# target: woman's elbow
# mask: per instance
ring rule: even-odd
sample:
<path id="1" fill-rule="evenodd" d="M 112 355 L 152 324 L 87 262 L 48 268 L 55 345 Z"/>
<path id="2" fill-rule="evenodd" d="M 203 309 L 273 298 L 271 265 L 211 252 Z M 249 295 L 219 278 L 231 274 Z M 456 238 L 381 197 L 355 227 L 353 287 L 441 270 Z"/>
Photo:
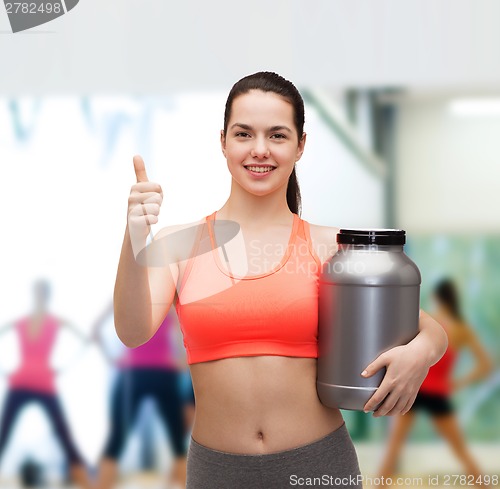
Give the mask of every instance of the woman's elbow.
<path id="1" fill-rule="evenodd" d="M 435 319 L 429 315 L 427 315 L 433 327 L 432 329 L 433 335 L 434 344 L 436 345 L 436 349 L 437 355 L 441 358 L 447 350 L 449 342 L 448 334 L 442 324 Z"/>
<path id="2" fill-rule="evenodd" d="M 443 355 L 445 351 L 446 352 L 447 349 L 449 344 L 449 339 L 447 334 L 445 330 L 441 324 L 439 323 L 437 323 L 440 331 L 440 340 L 442 345 L 442 349 Z"/>
<path id="3" fill-rule="evenodd" d="M 123 344 L 128 348 L 135 348 L 140 346 L 147 342 L 150 338 L 150 336 L 146 335 L 142 332 L 136 328 L 121 328 L 115 321 L 115 329 L 118 337 Z"/>
<path id="4" fill-rule="evenodd" d="M 145 341 L 141 341 L 140 339 L 136 337 L 123 334 L 117 333 L 118 337 L 125 347 L 132 349 L 142 345 L 146 342 Z"/>

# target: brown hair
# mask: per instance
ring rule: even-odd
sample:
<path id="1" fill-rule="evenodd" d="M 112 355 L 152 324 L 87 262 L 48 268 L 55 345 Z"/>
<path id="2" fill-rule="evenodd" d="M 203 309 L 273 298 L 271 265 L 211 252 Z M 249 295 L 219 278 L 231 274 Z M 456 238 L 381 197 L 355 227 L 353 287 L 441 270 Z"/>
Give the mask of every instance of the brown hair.
<path id="1" fill-rule="evenodd" d="M 259 72 L 254 74 L 246 76 L 235 83 L 230 91 L 226 102 L 224 116 L 224 138 L 226 135 L 227 127 L 231 114 L 232 104 L 235 98 L 239 96 L 247 93 L 251 90 L 260 90 L 266 92 L 272 92 L 282 97 L 292 105 L 294 109 L 294 122 L 298 135 L 299 142 L 303 138 L 304 115 L 304 102 L 298 90 L 292 83 L 276 73 L 270 72 Z M 288 206 L 293 213 L 300 215 L 301 209 L 301 196 L 295 166 L 289 178 L 286 195 Z"/>
<path id="2" fill-rule="evenodd" d="M 438 301 L 445 306 L 446 306 L 453 316 L 459 321 L 463 321 L 462 311 L 461 310 L 459 296 L 457 288 L 455 284 L 452 279 L 446 277 L 440 280 L 436 285 L 433 292 Z"/>

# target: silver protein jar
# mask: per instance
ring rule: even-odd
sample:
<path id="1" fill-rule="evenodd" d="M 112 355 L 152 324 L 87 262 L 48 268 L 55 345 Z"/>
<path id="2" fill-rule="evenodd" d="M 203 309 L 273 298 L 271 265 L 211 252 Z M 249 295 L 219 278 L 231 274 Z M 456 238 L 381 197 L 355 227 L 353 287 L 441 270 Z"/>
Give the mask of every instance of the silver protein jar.
<path id="1" fill-rule="evenodd" d="M 361 373 L 377 356 L 393 347 L 405 344 L 412 340 L 418 332 L 421 275 L 416 265 L 404 252 L 406 233 L 402 230 L 382 230 L 342 229 L 337 235 L 338 251 L 322 268 L 319 284 L 319 319 L 318 340 L 319 346 L 317 388 L 319 399 L 326 406 L 352 410 L 362 410 L 365 404 L 375 392 L 383 379 L 385 368 L 369 378 L 362 378 Z"/>

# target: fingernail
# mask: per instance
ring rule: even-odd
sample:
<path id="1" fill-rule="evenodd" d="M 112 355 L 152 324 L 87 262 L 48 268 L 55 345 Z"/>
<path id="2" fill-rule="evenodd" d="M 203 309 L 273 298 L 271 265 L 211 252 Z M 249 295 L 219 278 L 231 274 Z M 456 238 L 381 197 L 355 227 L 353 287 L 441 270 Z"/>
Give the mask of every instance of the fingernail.
<path id="1" fill-rule="evenodd" d="M 364 370 L 361 374 L 361 376 L 366 376 L 368 374 L 367 370 Z"/>

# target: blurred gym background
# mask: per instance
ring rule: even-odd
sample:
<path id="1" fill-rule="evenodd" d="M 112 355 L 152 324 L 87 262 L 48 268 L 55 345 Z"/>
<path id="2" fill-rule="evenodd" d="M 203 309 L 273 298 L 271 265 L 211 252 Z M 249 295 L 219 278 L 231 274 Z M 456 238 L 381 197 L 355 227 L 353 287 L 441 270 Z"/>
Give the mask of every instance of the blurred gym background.
<path id="1" fill-rule="evenodd" d="M 307 149 L 297 168 L 303 203 L 302 217 L 314 223 L 350 227 L 396 227 L 408 231 L 407 252 L 422 270 L 422 308 L 429 308 L 431 287 L 442 277 L 451 277 L 458 286 L 465 317 L 494 361 L 494 372 L 452 396 L 468 446 L 487 474 L 500 473 L 500 183 L 500 3 L 486 0 L 348 0 L 259 0 L 245 6 L 225 0 L 172 2 L 119 0 L 81 0 L 77 7 L 55 21 L 23 33 L 11 34 L 6 13 L 0 5 L 0 208 L 2 212 L 0 329 L 33 309 L 32 284 L 41 277 L 51 283 L 50 311 L 71 321 L 83 335 L 91 336 L 92 324 L 110 302 L 126 219 L 127 196 L 134 181 L 132 155 L 142 154 L 151 180 L 161 182 L 165 198 L 157 230 L 164 225 L 196 220 L 222 205 L 228 195 L 230 179 L 218 144 L 225 99 L 233 83 L 246 74 L 265 69 L 278 72 L 295 83 L 306 100 Z M 114 373 L 94 343 L 85 348 L 61 334 L 52 362 L 62 368 L 56 384 L 75 439 L 91 467 L 96 466 L 107 434 L 109 394 Z M 0 464 L 0 487 L 16 487 L 28 460 L 44 473 L 47 487 L 58 487 L 65 482 L 65 459 L 42 412 L 36 405 L 23 410 Z M 122 487 L 159 487 L 173 456 L 155 416 L 155 405 L 146 405 L 121 461 Z M 462 467 L 423 414 L 404 448 L 400 473 L 417 476 L 462 473 Z M 392 419 L 345 411 L 345 416 L 365 473 L 375 476 Z M 7 389 L 7 378 L 20 360 L 15 335 L 6 332 L 0 339 L 0 407 Z M 105 327 L 110 348 L 119 349 L 111 316 Z M 457 365 L 457 375 L 471 367 L 473 358 L 464 352 Z"/>

